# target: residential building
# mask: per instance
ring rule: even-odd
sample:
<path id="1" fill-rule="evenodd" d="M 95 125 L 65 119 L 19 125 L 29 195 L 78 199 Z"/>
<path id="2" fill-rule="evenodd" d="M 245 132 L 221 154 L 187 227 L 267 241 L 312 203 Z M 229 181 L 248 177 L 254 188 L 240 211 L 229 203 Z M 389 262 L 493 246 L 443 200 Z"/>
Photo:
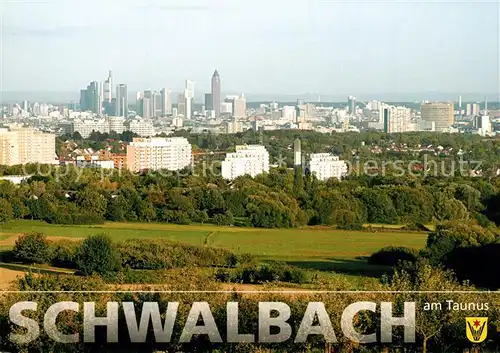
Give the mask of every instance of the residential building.
<path id="1" fill-rule="evenodd" d="M 75 119 L 73 122 L 73 131 L 78 133 L 84 138 L 88 138 L 93 131 L 103 133 L 110 133 L 110 125 L 107 119 Z"/>
<path id="2" fill-rule="evenodd" d="M 435 127 L 437 132 L 442 132 L 449 129 L 449 127 L 453 125 L 454 121 L 454 106 L 452 102 L 432 102 L 430 103 L 425 103 L 421 105 L 421 116 L 422 120 L 435 122 Z"/>
<path id="3" fill-rule="evenodd" d="M 47 164 L 53 164 L 56 162 L 55 141 L 55 134 L 42 132 L 36 129 L 27 127 L 22 127 L 13 125 L 6 128 L 0 128 L 0 165 L 19 165 L 32 163 Z"/>
<path id="4" fill-rule="evenodd" d="M 412 109 L 400 106 L 397 107 L 392 106 L 388 107 L 381 108 L 382 115 L 384 120 L 384 132 L 389 133 L 400 133 L 410 131 L 411 115 L 411 110 Z"/>
<path id="5" fill-rule="evenodd" d="M 241 146 L 236 146 L 236 152 L 227 154 L 225 159 L 222 163 L 221 167 L 222 177 L 225 179 L 232 180 L 240 176 L 247 175 L 254 177 L 265 172 L 269 172 L 269 154 L 263 145 L 243 145 Z"/>
<path id="6" fill-rule="evenodd" d="M 144 119 L 133 119 L 135 120 L 131 120 L 126 123 L 127 131 L 130 131 L 142 137 L 150 137 L 155 136 L 155 129 L 152 122 L 150 120 Z"/>
<path id="7" fill-rule="evenodd" d="M 155 170 L 163 170 L 176 171 L 191 166 L 191 146 L 186 138 L 181 137 L 163 138 L 154 137 L 156 138 L 134 138 L 132 142 L 127 146 L 127 169 L 132 171 Z"/>
<path id="8" fill-rule="evenodd" d="M 311 174 L 315 175 L 318 180 L 324 181 L 329 179 L 334 178 L 340 179 L 348 173 L 348 169 L 347 165 L 345 161 L 341 161 L 338 156 L 335 156 L 328 153 L 313 153 L 315 154 L 310 154 L 309 159 L 307 166 Z"/>
<path id="9" fill-rule="evenodd" d="M 113 131 L 119 134 L 123 133 L 125 130 L 125 118 L 122 116 L 119 116 L 115 117 L 109 117 L 108 119 L 109 127 L 109 131 L 112 132 Z"/>
<path id="10" fill-rule="evenodd" d="M 482 116 L 478 116 L 474 117 L 474 127 L 477 131 L 480 136 L 484 136 L 491 135 L 492 133 L 492 126 L 489 115 L 480 115 Z"/>

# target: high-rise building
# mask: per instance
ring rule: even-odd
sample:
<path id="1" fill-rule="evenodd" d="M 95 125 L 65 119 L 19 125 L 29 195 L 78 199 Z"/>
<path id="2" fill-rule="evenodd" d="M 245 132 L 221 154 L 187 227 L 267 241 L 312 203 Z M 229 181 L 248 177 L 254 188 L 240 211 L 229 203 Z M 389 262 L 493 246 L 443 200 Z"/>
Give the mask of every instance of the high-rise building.
<path id="1" fill-rule="evenodd" d="M 397 107 L 391 106 L 387 107 L 383 107 L 381 110 L 381 114 L 383 117 L 384 128 L 384 132 L 389 133 L 399 133 L 406 132 L 411 130 L 410 126 L 411 120 L 411 110 L 412 109 L 400 106 Z"/>
<path id="2" fill-rule="evenodd" d="M 195 92 L 194 91 L 194 87 L 195 83 L 193 81 L 187 80 L 186 81 L 186 85 L 184 94 L 185 102 L 185 115 L 186 119 L 190 119 L 192 116 L 192 103 L 194 96 Z"/>
<path id="3" fill-rule="evenodd" d="M 190 166 L 192 155 L 191 146 L 186 138 L 181 137 L 163 138 L 134 138 L 132 142 L 127 146 L 127 168 L 132 171 L 155 170 L 162 170 L 177 171 Z"/>
<path id="4" fill-rule="evenodd" d="M 296 120 L 297 113 L 295 107 L 291 106 L 285 106 L 282 108 L 282 112 L 281 117 L 286 120 L 290 122 L 295 122 Z"/>
<path id="5" fill-rule="evenodd" d="M 91 111 L 96 114 L 102 114 L 102 86 L 96 81 L 91 81 L 87 88 L 80 91 L 80 111 Z"/>
<path id="6" fill-rule="evenodd" d="M 350 95 L 348 97 L 348 112 L 349 114 L 353 114 L 355 113 L 356 103 L 356 98 L 354 96 Z"/>
<path id="7" fill-rule="evenodd" d="M 119 84 L 116 88 L 116 116 L 120 116 L 127 117 L 128 115 L 128 102 L 127 98 L 128 94 L 127 89 L 127 85 L 125 84 Z"/>
<path id="8" fill-rule="evenodd" d="M 89 109 L 88 103 L 87 100 L 87 90 L 85 89 L 81 89 L 80 92 L 80 103 L 79 101 L 80 107 L 80 111 L 85 111 Z M 34 115 L 38 115 L 37 111 Z M 37 105 L 38 107 L 38 103 L 34 103 Z"/>
<path id="9" fill-rule="evenodd" d="M 103 85 L 103 102 L 106 102 L 111 103 L 112 99 L 112 74 L 111 70 L 109 70 L 108 77 L 104 82 Z"/>
<path id="10" fill-rule="evenodd" d="M 215 70 L 211 81 L 212 106 L 212 108 L 215 112 L 215 117 L 218 118 L 220 117 L 221 103 L 221 79 L 219 74 L 217 70 Z"/>
<path id="11" fill-rule="evenodd" d="M 13 125 L 7 128 L 0 128 L 0 165 L 19 165 L 31 163 L 48 164 L 52 164 L 56 163 L 55 140 L 55 134 L 42 132 L 32 128 L 21 127 Z"/>
<path id="12" fill-rule="evenodd" d="M 236 118 L 242 118 L 246 117 L 246 100 L 243 94 L 239 97 L 237 97 L 233 99 L 233 116 Z"/>
<path id="13" fill-rule="evenodd" d="M 163 105 L 162 101 L 163 97 L 162 94 L 155 91 L 152 95 L 152 104 L 151 102 L 152 110 L 152 116 L 154 117 L 158 117 L 162 116 L 162 112 L 163 110 L 162 105 Z"/>
<path id="14" fill-rule="evenodd" d="M 254 177 L 265 172 L 269 172 L 269 154 L 263 145 L 244 145 L 242 146 L 236 146 L 236 153 L 227 153 L 225 160 L 222 162 L 221 167 L 222 177 L 228 180 L 232 180 L 240 176 L 247 175 Z"/>
<path id="15" fill-rule="evenodd" d="M 213 98 L 211 93 L 206 93 L 205 96 L 205 109 L 208 110 L 213 110 Z"/>
<path id="16" fill-rule="evenodd" d="M 151 98 L 147 98 L 146 95 L 145 96 L 142 100 L 142 117 L 146 119 L 148 119 L 152 117 L 151 104 L 152 99 Z"/>
<path id="17" fill-rule="evenodd" d="M 185 93 L 182 93 L 178 95 L 177 104 L 177 113 L 185 117 L 186 115 L 186 104 Z"/>
<path id="18" fill-rule="evenodd" d="M 164 88 L 160 91 L 161 96 L 162 106 L 162 115 L 164 116 L 168 115 L 172 113 L 172 102 L 171 91 Z"/>
<path id="19" fill-rule="evenodd" d="M 479 135 L 484 136 L 490 135 L 492 132 L 492 127 L 490 119 L 491 118 L 487 115 L 480 115 L 482 116 L 478 116 L 474 117 L 474 127 L 477 131 Z"/>
<path id="20" fill-rule="evenodd" d="M 341 161 L 338 156 L 335 156 L 328 153 L 318 153 L 314 154 L 310 154 L 310 159 L 307 164 L 307 168 L 308 168 L 311 174 L 315 175 L 317 179 L 323 181 L 327 180 L 331 178 L 335 178 L 340 179 L 347 174 L 348 170 L 347 165 L 345 161 Z"/>
<path id="21" fill-rule="evenodd" d="M 435 128 L 437 132 L 442 132 L 448 129 L 454 122 L 454 106 L 452 102 L 433 102 L 431 103 L 425 103 L 421 105 L 421 116 L 422 120 L 435 122 Z"/>

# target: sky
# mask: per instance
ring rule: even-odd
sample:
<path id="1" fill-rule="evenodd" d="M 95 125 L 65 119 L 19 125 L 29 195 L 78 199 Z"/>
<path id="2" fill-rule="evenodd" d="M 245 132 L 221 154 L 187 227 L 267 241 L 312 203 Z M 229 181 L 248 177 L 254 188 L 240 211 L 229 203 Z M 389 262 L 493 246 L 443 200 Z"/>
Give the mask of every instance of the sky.
<path id="1" fill-rule="evenodd" d="M 316 94 L 331 95 L 427 92 L 441 92 L 498 93 L 500 85 L 500 54 L 499 5 L 497 1 L 434 1 L 430 0 L 410 1 L 382 0 L 377 1 L 259 0 L 56 0 L 37 1 L 0 0 L 1 21 L 1 91 L 70 91 L 76 94 L 92 80 L 103 81 L 111 68 L 115 83 L 127 83 L 129 91 L 168 88 L 180 92 L 186 79 L 195 80 L 197 97 L 209 91 L 211 75 L 216 68 L 221 74 L 223 92 L 271 94 Z"/>

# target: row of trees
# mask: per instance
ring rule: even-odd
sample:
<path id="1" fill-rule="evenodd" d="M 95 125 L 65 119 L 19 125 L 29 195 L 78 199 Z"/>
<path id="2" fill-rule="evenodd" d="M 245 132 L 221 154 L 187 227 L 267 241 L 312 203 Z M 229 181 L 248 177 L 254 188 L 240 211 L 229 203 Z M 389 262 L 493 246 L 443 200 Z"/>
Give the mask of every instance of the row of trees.
<path id="1" fill-rule="evenodd" d="M 473 219 L 484 227 L 500 220 L 498 209 L 500 202 L 498 179 L 490 181 L 480 178 L 458 178 L 446 180 L 432 177 L 422 178 L 408 176 L 403 178 L 383 177 L 358 177 L 339 182 L 332 180 L 323 183 L 309 175 L 304 175 L 300 170 L 279 169 L 255 178 L 241 177 L 230 183 L 215 175 L 199 176 L 188 170 L 183 175 L 152 173 L 137 175 L 122 171 L 106 177 L 98 170 L 76 168 L 68 166 L 49 170 L 33 177 L 26 183 L 19 186 L 6 182 L 0 182 L 0 221 L 25 218 L 65 224 L 85 224 L 98 223 L 104 220 L 191 223 L 203 223 L 209 221 L 220 225 L 241 224 L 268 228 L 310 225 L 336 225 L 343 228 L 355 228 L 364 223 L 423 223 Z"/>

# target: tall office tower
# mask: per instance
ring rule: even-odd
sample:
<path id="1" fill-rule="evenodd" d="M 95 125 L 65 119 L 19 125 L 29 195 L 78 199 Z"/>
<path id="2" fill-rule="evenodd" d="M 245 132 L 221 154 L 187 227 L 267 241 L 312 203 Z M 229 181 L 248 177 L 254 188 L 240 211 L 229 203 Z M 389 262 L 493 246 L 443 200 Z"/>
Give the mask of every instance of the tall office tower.
<path id="1" fill-rule="evenodd" d="M 85 111 L 89 109 L 89 107 L 87 99 L 87 90 L 85 89 L 81 89 L 80 92 L 80 103 L 79 101 L 80 107 L 80 111 Z"/>
<path id="2" fill-rule="evenodd" d="M 162 112 L 163 117 L 172 113 L 172 104 L 171 91 L 164 88 L 160 91 L 162 106 L 161 104 Z"/>
<path id="3" fill-rule="evenodd" d="M 86 93 L 86 105 L 87 103 L 86 109 L 91 111 L 96 114 L 100 115 L 102 112 L 102 104 L 101 85 L 97 81 L 93 81 L 87 86 Z"/>
<path id="4" fill-rule="evenodd" d="M 461 115 L 462 107 L 462 96 L 459 96 L 459 97 L 458 105 L 459 109 Z"/>
<path id="5" fill-rule="evenodd" d="M 354 96 L 350 95 L 348 97 L 348 113 L 350 114 L 354 114 L 355 112 L 356 102 L 356 98 Z"/>
<path id="6" fill-rule="evenodd" d="M 152 137 L 154 138 L 134 138 L 132 142 L 127 146 L 127 168 L 132 171 L 151 170 L 166 170 L 175 171 L 180 170 L 191 165 L 192 154 L 191 147 L 187 139 L 182 137 L 162 138 Z"/>
<path id="7" fill-rule="evenodd" d="M 158 117 L 162 116 L 162 97 L 163 99 L 162 94 L 155 91 L 152 95 L 152 104 L 151 102 L 152 116 L 154 117 Z"/>
<path id="8" fill-rule="evenodd" d="M 221 79 L 219 74 L 217 70 L 215 70 L 211 81 L 212 106 L 212 108 L 215 112 L 215 117 L 218 118 L 220 117 L 221 103 Z"/>
<path id="9" fill-rule="evenodd" d="M 185 106 L 185 118 L 189 120 L 192 116 L 192 103 L 194 96 L 194 87 L 195 83 L 193 81 L 187 80 L 186 79 L 185 92 L 184 90 Z"/>
<path id="10" fill-rule="evenodd" d="M 183 116 L 186 117 L 186 104 L 185 95 L 186 94 L 182 93 L 178 95 L 177 104 L 177 106 L 178 114 Z"/>
<path id="11" fill-rule="evenodd" d="M 210 93 L 206 93 L 205 96 L 205 109 L 208 110 L 213 110 L 213 101 L 212 94 Z"/>
<path id="12" fill-rule="evenodd" d="M 111 103 L 112 97 L 112 73 L 110 69 L 109 71 L 108 78 L 104 81 L 103 86 L 103 102 L 106 102 Z"/>
<path id="13" fill-rule="evenodd" d="M 296 120 L 296 111 L 295 107 L 291 106 L 284 106 L 281 113 L 281 117 L 286 120 L 290 122 L 295 122 Z"/>
<path id="14" fill-rule="evenodd" d="M 422 120 L 427 121 L 431 121 L 435 122 L 435 128 L 437 132 L 442 132 L 448 129 L 454 122 L 454 106 L 452 102 L 432 102 L 430 103 L 425 103 L 421 105 L 421 116 Z"/>
<path id="15" fill-rule="evenodd" d="M 233 116 L 236 118 L 242 118 L 246 117 L 246 100 L 244 96 L 244 94 L 243 94 L 239 97 L 235 97 L 233 100 Z"/>
<path id="16" fill-rule="evenodd" d="M 128 115 L 128 103 L 127 96 L 128 94 L 127 89 L 127 85 L 125 84 L 119 84 L 116 88 L 116 113 L 115 111 L 116 116 L 120 116 L 127 117 Z"/>
<path id="17" fill-rule="evenodd" d="M 302 165 L 301 143 L 301 141 L 298 137 L 294 142 L 294 166 L 296 166 L 297 167 Z"/>
<path id="18" fill-rule="evenodd" d="M 143 118 L 148 119 L 152 117 L 151 104 L 151 98 L 147 98 L 145 96 L 142 100 L 142 116 Z"/>
<path id="19" fill-rule="evenodd" d="M 265 172 L 269 172 L 269 154 L 265 147 L 261 145 L 243 145 L 239 146 L 236 146 L 236 152 L 227 154 L 225 159 L 221 164 L 221 172 L 223 179 L 232 180 L 239 176 L 248 175 L 254 177 Z"/>

